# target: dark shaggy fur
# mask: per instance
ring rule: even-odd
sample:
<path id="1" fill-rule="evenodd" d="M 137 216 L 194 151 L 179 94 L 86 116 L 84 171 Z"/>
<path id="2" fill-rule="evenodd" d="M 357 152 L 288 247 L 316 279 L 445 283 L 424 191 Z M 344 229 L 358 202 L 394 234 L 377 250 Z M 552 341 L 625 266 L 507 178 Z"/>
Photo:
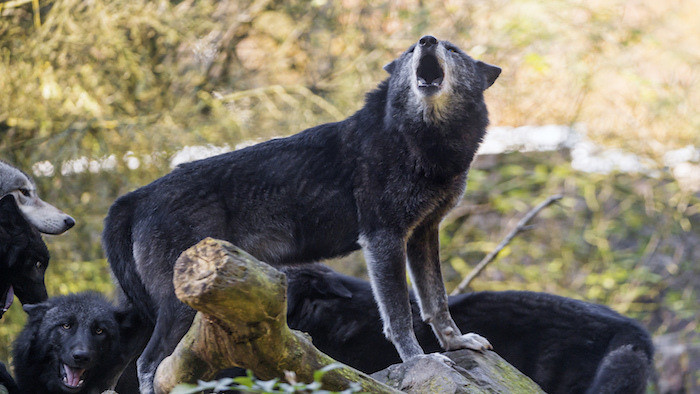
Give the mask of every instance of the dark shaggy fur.
<path id="1" fill-rule="evenodd" d="M 258 258 L 274 265 L 301 263 L 342 255 L 361 247 L 365 253 L 386 336 L 392 340 L 403 359 L 424 355 L 412 331 L 405 266 L 407 260 L 419 296 L 422 318 L 430 323 L 444 348 L 488 349 L 488 341 L 474 334 L 461 334 L 449 315 L 439 265 L 438 222 L 459 201 L 465 188 L 467 171 L 489 123 L 482 92 L 496 80 L 501 69 L 474 60 L 448 42 L 427 35 L 385 68 L 392 75 L 367 96 L 365 106 L 345 121 L 317 126 L 290 137 L 268 141 L 248 148 L 180 166 L 167 175 L 115 201 L 106 219 L 103 242 L 112 270 L 130 301 L 155 325 L 153 336 L 138 362 L 141 390 L 151 393 L 153 376 L 159 362 L 170 353 L 188 328 L 195 313 L 175 298 L 172 281 L 173 264 L 180 253 L 207 236 L 230 241 Z"/>
<path id="2" fill-rule="evenodd" d="M 640 394 L 645 392 L 653 358 L 653 346 L 648 332 L 634 320 L 622 316 L 606 307 L 544 293 L 508 291 L 504 292 L 481 292 L 449 297 L 449 309 L 462 332 L 474 332 L 488 338 L 497 353 L 536 382 L 549 394 L 599 393 Z M 284 269 L 288 277 L 288 322 L 290 327 L 307 332 L 312 336 L 314 345 L 335 359 L 368 373 L 374 372 L 401 361 L 393 346 L 384 337 L 369 282 L 339 274 L 320 264 Z M 413 323 L 419 342 L 427 352 L 442 351 L 429 326 L 417 318 L 418 306 L 412 296 Z"/>
<path id="3" fill-rule="evenodd" d="M 113 387 L 134 347 L 134 342 L 130 339 L 138 329 L 138 318 L 134 313 L 120 311 L 100 295 L 96 293 L 81 293 L 66 296 L 54 297 L 40 304 L 25 305 L 25 309 L 28 314 L 27 324 L 14 343 L 13 353 L 16 379 L 22 393 L 99 393 Z"/>
<path id="4" fill-rule="evenodd" d="M 39 233 L 24 217 L 17 206 L 13 195 L 7 195 L 0 200 L 0 319 L 12 302 L 13 293 L 24 304 L 41 302 L 48 298 L 44 280 L 44 274 L 49 262 L 49 252 Z"/>
<path id="5" fill-rule="evenodd" d="M 7 370 L 5 365 L 2 363 L 0 363 L 0 386 L 4 386 L 8 390 L 9 394 L 21 394 L 19 388 L 14 380 Z"/>

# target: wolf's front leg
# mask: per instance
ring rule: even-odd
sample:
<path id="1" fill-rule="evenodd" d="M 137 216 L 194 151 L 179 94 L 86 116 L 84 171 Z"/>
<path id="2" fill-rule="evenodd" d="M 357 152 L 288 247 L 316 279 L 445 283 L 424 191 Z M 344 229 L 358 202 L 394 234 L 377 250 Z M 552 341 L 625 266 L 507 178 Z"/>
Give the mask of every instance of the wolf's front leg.
<path id="1" fill-rule="evenodd" d="M 404 238 L 397 234 L 385 231 L 377 231 L 370 234 L 363 234 L 358 241 L 362 247 L 367 265 L 373 292 L 383 322 L 384 334 L 394 345 L 403 361 L 424 354 L 417 340 L 413 329 L 411 311 L 405 273 L 406 256 Z"/>
<path id="2" fill-rule="evenodd" d="M 448 310 L 447 296 L 442 278 L 439 255 L 438 223 L 432 223 L 416 228 L 408 242 L 407 251 L 410 272 L 414 288 L 418 296 L 422 319 L 431 326 L 442 347 L 446 350 L 452 350 L 465 348 L 480 351 L 492 348 L 491 344 L 483 337 L 474 333 L 462 334 L 454 322 Z"/>

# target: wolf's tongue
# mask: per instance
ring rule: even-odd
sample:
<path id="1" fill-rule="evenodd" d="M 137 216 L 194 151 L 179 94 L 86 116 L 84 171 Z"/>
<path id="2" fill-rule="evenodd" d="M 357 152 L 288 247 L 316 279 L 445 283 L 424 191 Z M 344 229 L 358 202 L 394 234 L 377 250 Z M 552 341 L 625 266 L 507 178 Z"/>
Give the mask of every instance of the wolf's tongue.
<path id="1" fill-rule="evenodd" d="M 9 290 L 8 290 L 2 310 L 3 312 L 8 311 L 13 302 L 14 296 L 13 288 L 10 284 Z"/>
<path id="2" fill-rule="evenodd" d="M 64 364 L 64 369 L 66 373 L 65 382 L 67 386 L 74 387 L 78 387 L 81 382 L 82 376 L 85 371 L 84 369 L 73 368 L 68 366 Z"/>

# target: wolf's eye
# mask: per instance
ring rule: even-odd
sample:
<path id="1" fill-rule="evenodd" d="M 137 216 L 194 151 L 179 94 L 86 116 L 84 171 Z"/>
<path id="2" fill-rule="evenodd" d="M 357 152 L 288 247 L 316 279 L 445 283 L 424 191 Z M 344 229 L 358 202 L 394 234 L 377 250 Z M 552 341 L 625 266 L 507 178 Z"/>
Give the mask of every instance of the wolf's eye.
<path id="1" fill-rule="evenodd" d="M 29 190 L 25 188 L 20 188 L 19 190 L 24 196 L 29 197 L 30 197 L 31 194 Z"/>
<path id="2" fill-rule="evenodd" d="M 457 49 L 453 47 L 447 47 L 447 49 L 448 51 L 453 53 L 457 53 Z"/>
<path id="3" fill-rule="evenodd" d="M 71 328 L 71 324 L 69 323 L 63 323 L 61 327 L 66 330 L 69 330 Z"/>
<path id="4" fill-rule="evenodd" d="M 35 268 L 37 269 L 41 269 L 43 267 L 43 263 L 39 261 L 38 260 L 35 264 Z"/>
<path id="5" fill-rule="evenodd" d="M 100 335 L 103 334 L 104 330 L 101 328 L 96 328 L 94 332 L 95 332 L 96 335 Z"/>

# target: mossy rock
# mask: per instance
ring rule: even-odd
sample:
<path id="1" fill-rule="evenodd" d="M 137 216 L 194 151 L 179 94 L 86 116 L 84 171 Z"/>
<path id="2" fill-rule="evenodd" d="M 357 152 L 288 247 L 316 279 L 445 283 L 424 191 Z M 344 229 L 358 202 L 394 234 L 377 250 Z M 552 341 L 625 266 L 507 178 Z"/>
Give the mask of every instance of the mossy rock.
<path id="1" fill-rule="evenodd" d="M 479 352 L 468 350 L 443 353 L 456 364 L 451 367 L 436 357 L 428 357 L 411 360 L 407 362 L 393 365 L 370 376 L 375 379 L 380 381 L 396 389 L 409 393 L 439 393 L 444 394 L 471 393 L 544 393 L 539 386 L 499 356 L 493 351 Z"/>

